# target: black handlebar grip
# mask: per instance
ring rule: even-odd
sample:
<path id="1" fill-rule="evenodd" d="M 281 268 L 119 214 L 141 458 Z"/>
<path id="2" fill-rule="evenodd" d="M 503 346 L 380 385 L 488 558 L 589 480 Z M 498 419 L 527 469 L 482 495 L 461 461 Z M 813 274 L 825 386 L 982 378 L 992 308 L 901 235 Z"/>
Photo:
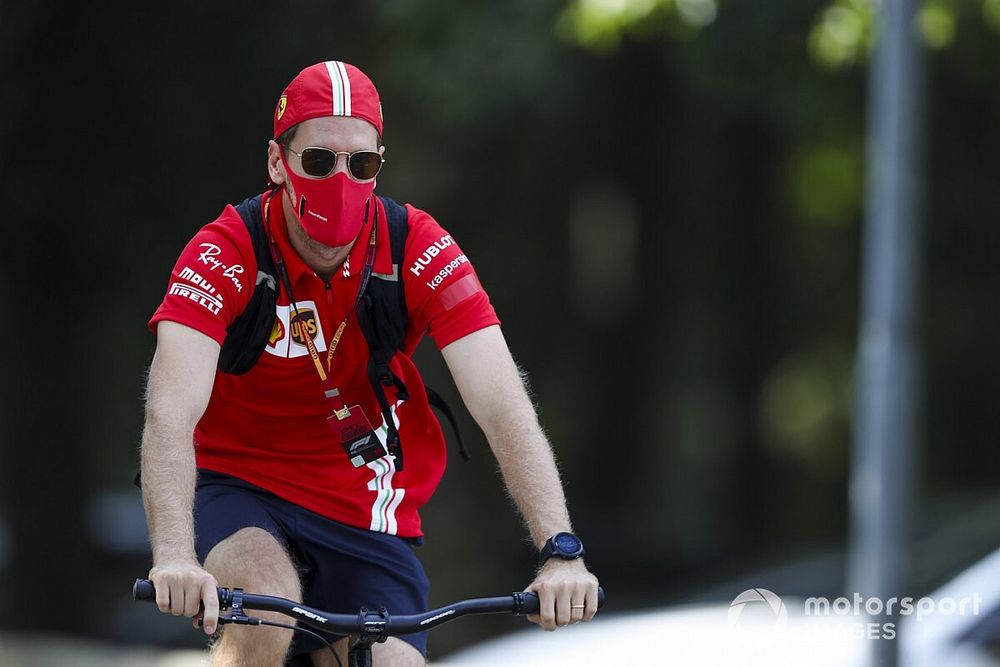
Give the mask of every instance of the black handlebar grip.
<path id="1" fill-rule="evenodd" d="M 136 601 L 155 601 L 155 589 L 153 583 L 147 579 L 136 579 L 133 589 L 133 599 Z"/>
<path id="2" fill-rule="evenodd" d="M 539 611 L 539 599 L 536 593 L 530 592 L 523 594 L 523 599 L 520 611 L 521 614 L 537 614 Z M 598 586 L 598 600 L 597 604 L 598 608 L 604 607 L 605 595 L 603 587 Z"/>

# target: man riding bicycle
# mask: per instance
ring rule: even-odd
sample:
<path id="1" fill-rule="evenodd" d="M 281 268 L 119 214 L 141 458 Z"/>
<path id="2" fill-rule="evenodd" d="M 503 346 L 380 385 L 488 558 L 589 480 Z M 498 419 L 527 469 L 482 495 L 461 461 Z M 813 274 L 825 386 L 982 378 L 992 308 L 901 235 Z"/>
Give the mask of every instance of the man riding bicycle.
<path id="1" fill-rule="evenodd" d="M 319 609 L 391 608 L 396 614 L 426 611 L 429 582 L 412 549 L 422 538 L 418 509 L 430 498 L 443 473 L 446 457 L 443 433 L 411 355 L 426 331 L 438 346 L 469 411 L 486 434 L 509 491 L 526 520 L 542 564 L 529 588 L 540 595 L 540 615 L 532 619 L 547 630 L 592 618 L 597 609 L 597 581 L 582 562 L 582 543 L 573 535 L 564 495 L 550 448 L 502 334 L 498 318 L 471 265 L 451 236 L 427 213 L 374 195 L 375 179 L 383 163 L 383 122 L 378 93 L 370 79 L 353 65 L 330 60 L 304 69 L 285 89 L 276 106 L 266 162 L 271 188 L 237 208 L 229 206 L 186 245 L 173 270 L 165 298 L 149 322 L 158 339 L 148 381 L 141 475 L 153 554 L 152 579 L 160 611 L 195 617 L 202 604 L 205 633 L 214 634 L 218 624 L 217 585 L 238 587 L 293 599 Z M 279 629 L 228 627 L 212 648 L 212 665 L 281 665 L 289 654 L 317 665 L 336 664 L 318 641 Z M 398 350 L 372 352 L 381 301 L 378 289 L 401 289 L 405 327 Z M 426 632 L 392 639 L 375 647 L 376 664 L 424 665 Z M 258 347 L 238 333 L 270 287 L 274 303 L 264 301 L 266 334 Z M 237 371 L 229 362 L 234 356 L 251 361 Z"/>

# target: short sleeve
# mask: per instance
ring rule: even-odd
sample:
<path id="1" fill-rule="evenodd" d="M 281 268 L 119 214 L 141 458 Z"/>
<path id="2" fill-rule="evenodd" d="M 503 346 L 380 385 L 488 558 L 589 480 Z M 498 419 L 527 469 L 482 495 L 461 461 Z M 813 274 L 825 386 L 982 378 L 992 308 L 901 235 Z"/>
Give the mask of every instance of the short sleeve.
<path id="1" fill-rule="evenodd" d="M 181 323 L 209 336 L 222 345 L 229 325 L 243 312 L 250 300 L 255 286 L 256 262 L 248 230 L 236 210 L 228 205 L 218 219 L 202 228 L 183 249 L 171 273 L 165 296 L 147 325 L 155 332 L 157 323 L 166 320 Z"/>
<path id="2" fill-rule="evenodd" d="M 440 349 L 468 334 L 483 328 L 501 323 L 469 259 L 450 234 L 446 231 L 428 214 L 407 204 L 409 226 L 402 273 L 411 326 L 422 332 L 426 331 Z"/>

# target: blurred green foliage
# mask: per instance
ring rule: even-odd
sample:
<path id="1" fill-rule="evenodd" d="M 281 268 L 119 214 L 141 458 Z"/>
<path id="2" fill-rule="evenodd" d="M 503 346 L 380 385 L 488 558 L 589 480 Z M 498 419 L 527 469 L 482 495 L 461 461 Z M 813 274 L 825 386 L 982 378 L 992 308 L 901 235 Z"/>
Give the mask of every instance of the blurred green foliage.
<path id="1" fill-rule="evenodd" d="M 690 37 L 715 22 L 720 9 L 718 0 L 571 0 L 560 16 L 557 26 L 561 36 L 594 51 L 604 53 L 617 49 L 624 38 L 656 35 L 662 32 L 675 36 Z M 876 16 L 880 0 L 834 0 L 819 12 L 808 37 L 809 52 L 815 61 L 823 67 L 838 68 L 865 61 L 872 48 L 876 32 Z M 1000 29 L 1000 4 L 995 0 L 923 0 L 917 15 L 914 28 L 929 48 L 942 49 L 950 46 L 955 39 L 959 13 L 967 12 L 978 5 L 987 23 Z"/>
<path id="2" fill-rule="evenodd" d="M 609 52 L 618 48 L 625 36 L 650 36 L 664 28 L 673 35 L 679 37 L 691 37 L 700 29 L 710 25 L 715 19 L 718 11 L 717 0 L 572 0 L 560 14 L 557 24 L 557 31 L 560 36 L 597 52 Z"/>

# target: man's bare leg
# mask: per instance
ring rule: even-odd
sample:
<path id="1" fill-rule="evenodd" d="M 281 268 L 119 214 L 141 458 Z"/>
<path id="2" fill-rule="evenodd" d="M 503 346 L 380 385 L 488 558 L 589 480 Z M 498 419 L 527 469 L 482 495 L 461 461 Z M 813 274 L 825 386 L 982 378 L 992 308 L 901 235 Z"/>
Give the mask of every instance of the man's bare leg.
<path id="1" fill-rule="evenodd" d="M 221 586 L 232 588 L 238 587 L 254 593 L 279 596 L 301 602 L 301 583 L 291 559 L 282 545 L 268 532 L 260 528 L 248 527 L 238 531 L 215 546 L 208 554 L 204 568 L 215 576 Z M 250 627 L 226 625 L 219 642 L 213 647 L 210 664 L 214 667 L 275 667 L 283 663 L 292 639 L 292 631 L 265 626 Z M 264 619 L 291 624 L 295 622 L 277 613 L 255 611 L 254 615 Z"/>

